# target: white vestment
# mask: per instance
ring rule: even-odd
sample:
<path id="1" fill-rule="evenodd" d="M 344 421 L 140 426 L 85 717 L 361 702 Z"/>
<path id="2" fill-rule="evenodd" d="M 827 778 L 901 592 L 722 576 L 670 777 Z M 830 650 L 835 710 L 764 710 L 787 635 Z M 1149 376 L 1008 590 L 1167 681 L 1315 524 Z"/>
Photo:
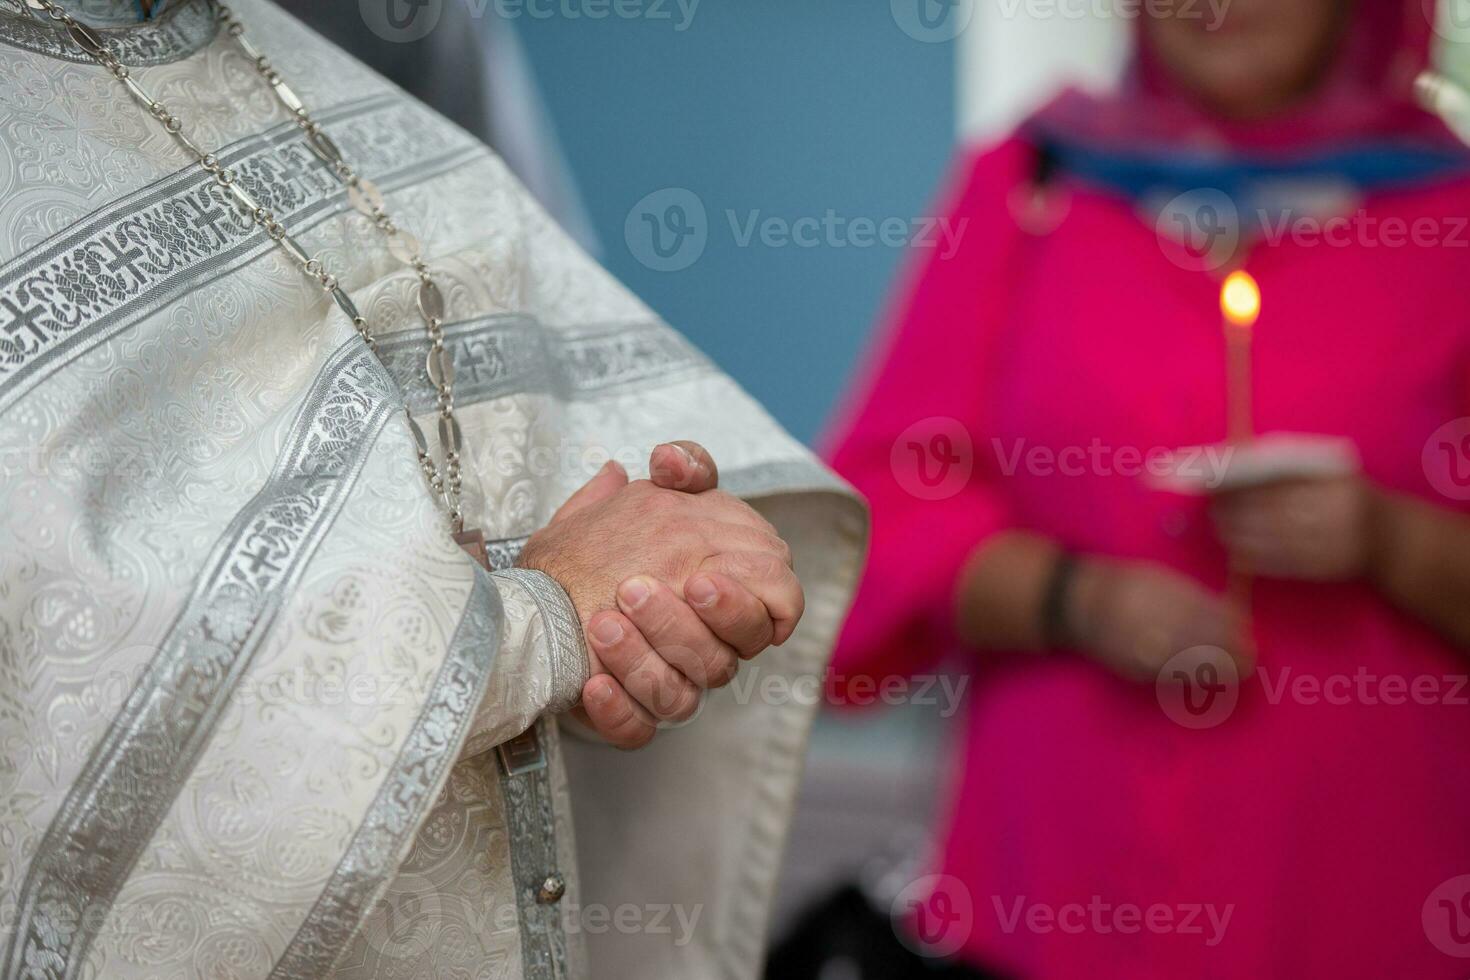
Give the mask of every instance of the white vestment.
<path id="1" fill-rule="evenodd" d="M 237 15 L 359 173 L 379 184 L 398 223 L 419 237 L 448 301 L 458 415 L 466 434 L 466 523 L 486 531 L 495 572 L 484 572 L 456 546 L 419 470 L 404 404 L 434 432 L 434 403 L 413 274 L 395 257 L 215 20 L 214 0 L 174 0 L 158 21 L 108 28 L 111 49 L 341 281 L 380 338 L 374 357 L 324 290 L 217 195 L 210 179 L 111 76 L 16 0 L 0 0 L 0 903 L 0 977 L 740 978 L 759 974 L 768 910 L 821 673 L 860 564 L 867 525 L 859 502 L 731 381 L 574 247 L 485 148 L 261 0 L 237 0 Z M 721 464 L 723 487 L 752 501 L 791 541 L 809 602 L 798 634 L 707 700 L 699 718 L 626 755 L 557 726 L 588 671 L 576 613 L 555 581 L 513 567 L 520 545 L 610 455 L 639 470 L 653 445 L 675 437 L 702 441 Z"/>

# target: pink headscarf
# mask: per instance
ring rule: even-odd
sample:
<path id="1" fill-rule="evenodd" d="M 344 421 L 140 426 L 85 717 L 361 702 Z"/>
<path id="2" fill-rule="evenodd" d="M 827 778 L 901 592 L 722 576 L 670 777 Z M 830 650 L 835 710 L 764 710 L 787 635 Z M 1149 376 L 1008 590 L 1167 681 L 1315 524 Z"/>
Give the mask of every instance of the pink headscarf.
<path id="1" fill-rule="evenodd" d="M 1434 0 L 1356 0 L 1332 65 L 1312 94 L 1288 110 L 1266 119 L 1246 122 L 1223 119 L 1185 95 L 1153 55 L 1141 20 L 1136 26 L 1137 57 L 1120 92 L 1104 98 L 1071 90 L 1033 118 L 1031 126 L 1068 143 L 1133 151 L 1163 150 L 1226 154 L 1293 155 L 1351 145 L 1410 142 L 1432 148 L 1463 147 L 1441 122 L 1415 104 L 1412 88 L 1416 75 L 1428 65 L 1433 35 Z"/>

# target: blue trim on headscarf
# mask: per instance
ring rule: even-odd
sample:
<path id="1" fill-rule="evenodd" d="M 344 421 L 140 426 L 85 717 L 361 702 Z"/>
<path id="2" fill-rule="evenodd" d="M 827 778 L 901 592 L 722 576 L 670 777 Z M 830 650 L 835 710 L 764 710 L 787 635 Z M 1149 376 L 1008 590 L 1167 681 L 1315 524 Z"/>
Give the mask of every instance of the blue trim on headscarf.
<path id="1" fill-rule="evenodd" d="M 1250 198 L 1254 187 L 1267 182 L 1292 181 L 1350 183 L 1361 191 L 1403 189 L 1448 181 L 1470 174 L 1470 154 L 1451 147 L 1418 147 L 1402 144 L 1368 144 L 1310 156 L 1280 159 L 1239 156 L 1203 156 L 1175 151 L 1154 153 L 1112 151 L 1033 133 L 1041 150 L 1057 170 L 1133 199 L 1164 191 L 1176 192 L 1206 188 L 1219 190 L 1238 200 Z"/>

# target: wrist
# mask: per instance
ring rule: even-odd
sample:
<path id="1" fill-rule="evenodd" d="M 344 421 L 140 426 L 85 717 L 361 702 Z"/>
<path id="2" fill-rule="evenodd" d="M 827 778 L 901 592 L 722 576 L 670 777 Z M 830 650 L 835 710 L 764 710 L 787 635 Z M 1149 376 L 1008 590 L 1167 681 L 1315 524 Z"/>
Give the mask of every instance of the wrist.
<path id="1" fill-rule="evenodd" d="M 1091 557 L 1078 557 L 1062 610 L 1070 645 L 1078 649 L 1089 650 L 1095 648 L 1098 625 L 1101 619 L 1104 587 L 1109 572 L 1107 560 Z"/>
<path id="2" fill-rule="evenodd" d="M 1054 650 L 1074 647 L 1078 644 L 1072 607 L 1073 593 L 1082 564 L 1080 557 L 1066 550 L 1059 550 L 1052 561 L 1052 566 L 1047 579 L 1039 611 L 1038 634 L 1045 648 Z"/>
<path id="3" fill-rule="evenodd" d="M 1403 545 L 1408 532 L 1405 526 L 1406 508 L 1402 500 L 1370 484 L 1365 486 L 1364 527 L 1365 546 L 1364 577 L 1378 588 L 1389 588 L 1399 575 Z"/>

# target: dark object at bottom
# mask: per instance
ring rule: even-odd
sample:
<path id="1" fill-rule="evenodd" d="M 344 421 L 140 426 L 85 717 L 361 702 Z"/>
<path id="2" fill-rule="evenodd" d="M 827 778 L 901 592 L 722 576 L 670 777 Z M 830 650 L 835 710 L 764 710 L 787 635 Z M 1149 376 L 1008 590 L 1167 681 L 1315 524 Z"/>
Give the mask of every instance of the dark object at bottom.
<path id="1" fill-rule="evenodd" d="M 790 935 L 770 953 L 764 980 L 956 980 L 1004 980 L 1000 975 L 977 971 L 972 968 L 922 957 L 909 950 L 896 936 L 889 918 L 875 911 L 857 887 L 845 887 L 805 914 Z"/>

